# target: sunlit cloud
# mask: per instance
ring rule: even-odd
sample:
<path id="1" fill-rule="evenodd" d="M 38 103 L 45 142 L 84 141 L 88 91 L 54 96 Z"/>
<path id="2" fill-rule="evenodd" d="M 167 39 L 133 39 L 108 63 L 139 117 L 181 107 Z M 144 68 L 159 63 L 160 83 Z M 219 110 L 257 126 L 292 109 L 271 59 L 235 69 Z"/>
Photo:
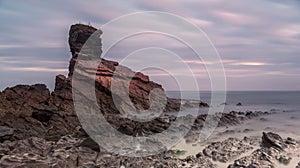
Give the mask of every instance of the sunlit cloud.
<path id="1" fill-rule="evenodd" d="M 204 27 L 208 27 L 213 26 L 213 22 L 211 21 L 206 20 L 202 19 L 192 18 L 187 18 L 188 21 L 200 27 L 200 28 Z"/>
<path id="2" fill-rule="evenodd" d="M 210 62 L 198 60 L 183 60 L 182 62 L 191 64 L 206 65 L 211 64 L 215 64 L 215 62 Z"/>
<path id="3" fill-rule="evenodd" d="M 253 66 L 258 66 L 269 65 L 273 65 L 271 64 L 270 64 L 262 62 L 238 62 L 236 63 L 231 64 L 234 65 L 238 65 Z"/>
<path id="4" fill-rule="evenodd" d="M 64 61 L 52 60 L 34 60 L 31 58 L 19 58 L 11 57 L 13 58 L 9 57 L 0 57 L 0 65 L 3 64 L 3 65 L 6 64 L 4 65 L 11 64 L 27 64 L 44 65 L 50 65 L 54 66 L 61 65 L 59 66 L 65 65 L 68 63 Z"/>
<path id="5" fill-rule="evenodd" d="M 258 66 L 269 65 L 273 65 L 273 64 L 262 62 L 241 62 L 237 60 L 232 60 L 222 59 L 224 60 L 220 60 L 220 62 L 210 62 L 199 60 L 183 60 L 184 63 L 194 64 L 203 65 L 210 65 L 214 64 L 221 63 L 225 65 L 237 65 L 254 66 Z"/>
<path id="6" fill-rule="evenodd" d="M 10 44 L 0 44 L 0 49 L 8 49 L 21 48 L 26 48 L 26 45 L 22 45 Z"/>
<path id="7" fill-rule="evenodd" d="M 8 68 L 4 68 L 4 70 L 9 71 L 14 71 L 29 72 L 54 72 L 63 73 L 68 72 L 68 69 L 58 69 L 52 68 L 36 67 L 6 67 Z"/>
<path id="8" fill-rule="evenodd" d="M 224 21 L 236 25 L 234 24 L 241 25 L 249 25 L 258 24 L 259 22 L 258 18 L 239 13 L 235 13 L 227 11 L 219 10 L 220 11 L 216 10 L 213 13 L 214 15 L 222 21 Z"/>

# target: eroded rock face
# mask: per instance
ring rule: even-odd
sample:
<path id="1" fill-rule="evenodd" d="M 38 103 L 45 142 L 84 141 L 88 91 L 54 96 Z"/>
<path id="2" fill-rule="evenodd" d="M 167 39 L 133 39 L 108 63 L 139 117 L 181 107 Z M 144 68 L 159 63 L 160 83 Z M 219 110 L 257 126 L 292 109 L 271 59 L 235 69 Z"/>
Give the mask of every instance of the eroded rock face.
<path id="1" fill-rule="evenodd" d="M 112 94 L 123 96 L 122 90 L 126 89 L 123 87 L 129 86 L 129 95 L 130 99 L 134 105 L 137 110 L 144 110 L 149 109 L 150 106 L 149 93 L 155 89 L 158 89 L 162 91 L 163 95 L 157 94 L 155 95 L 155 99 L 161 99 L 161 97 L 166 97 L 164 94 L 164 90 L 161 85 L 149 80 L 149 77 L 139 72 L 135 72 L 127 67 L 118 64 L 118 62 L 101 59 L 101 62 L 97 70 L 95 80 L 96 85 L 96 89 L 105 94 L 111 97 L 111 93 Z M 83 46 L 90 36 L 94 33 L 99 33 L 96 35 L 101 35 L 102 33 L 99 29 L 99 31 L 92 27 L 78 24 L 71 27 L 69 34 L 69 43 L 72 54 L 72 57 L 70 62 L 68 78 L 72 78 L 74 73 L 74 68 L 76 61 L 77 61 L 77 74 L 83 74 L 82 80 L 90 75 L 93 75 L 90 70 L 90 66 L 89 61 L 94 61 L 89 59 L 87 55 L 81 55 L 81 61 L 79 62 L 76 60 L 79 58 L 78 56 Z M 178 111 L 180 107 L 180 100 L 170 99 L 167 98 L 167 105 L 165 111 Z M 92 49 L 97 51 L 98 55 L 96 55 L 99 59 L 102 53 L 101 48 L 101 39 L 95 40 L 96 46 Z M 101 95 L 97 94 L 98 100 L 101 107 L 102 107 L 103 103 Z M 112 79 L 117 87 L 111 87 L 112 83 Z M 109 109 L 100 109 L 105 113 Z M 124 109 L 133 108 L 135 107 L 123 107 Z M 122 97 L 119 98 L 123 100 L 120 102 L 124 101 Z M 99 45 L 99 49 L 95 48 Z M 107 98 L 105 101 L 108 102 Z M 127 104 L 129 102 L 124 102 Z"/>
<path id="2" fill-rule="evenodd" d="M 54 140 L 58 140 L 62 136 L 76 131 L 76 127 L 80 126 L 80 125 L 76 116 L 73 109 L 63 108 L 60 106 L 53 103 L 53 96 L 50 95 L 50 92 L 45 85 L 41 84 L 37 84 L 30 86 L 20 85 L 10 88 L 5 89 L 0 95 L 0 99 L 2 104 L 0 104 L 1 113 L 0 118 L 0 125 L 5 126 L 14 130 L 12 134 L 9 139 L 11 140 L 15 140 L 28 138 L 33 136 L 38 137 Z M 69 113 L 67 110 L 73 111 Z"/>
<path id="3" fill-rule="evenodd" d="M 58 140 L 61 136 L 72 133 L 77 132 L 80 125 L 76 114 L 74 110 L 74 106 L 72 94 L 72 81 L 75 63 L 78 62 L 78 55 L 87 39 L 97 30 L 94 27 L 78 24 L 71 26 L 69 33 L 69 43 L 72 56 L 70 61 L 68 78 L 62 75 L 57 75 L 55 83 L 55 89 L 51 94 L 45 85 L 41 84 L 31 85 L 33 86 L 20 85 L 6 89 L 0 93 L 0 126 L 2 125 L 14 129 L 13 135 L 8 137 L 12 140 L 24 139 L 34 136 L 48 139 L 49 140 Z M 124 113 L 128 110 L 135 110 L 138 114 L 150 108 L 150 97 L 158 103 L 154 107 L 153 111 L 178 111 L 180 107 L 180 100 L 167 98 L 161 85 L 149 80 L 149 77 L 139 72 L 135 72 L 130 69 L 115 62 L 102 59 L 96 74 L 95 81 L 97 101 L 101 111 L 109 122 L 118 130 L 123 130 L 126 134 L 135 136 L 146 135 L 163 131 L 170 125 L 171 122 L 160 119 L 145 123 L 141 122 L 134 122 L 133 120 L 124 118 Z M 132 104 L 122 100 L 122 93 L 116 96 L 122 107 L 117 109 L 111 95 L 121 92 L 122 88 L 115 87 L 112 94 L 111 83 L 113 76 L 116 83 L 120 86 L 126 86 L 129 82 L 129 97 Z M 89 55 L 78 64 L 82 79 L 89 77 L 90 71 L 89 67 L 84 65 L 90 60 Z M 101 52 L 101 39 L 98 38 L 95 45 L 100 49 L 97 52 L 100 58 Z M 164 109 L 154 109 L 161 106 Z M 151 92 L 154 90 L 161 90 L 158 92 Z M 103 32 L 97 31 L 100 36 Z M 167 106 L 164 106 L 164 99 Z M 87 99 L 82 102 L 88 102 Z M 200 106 L 204 106 L 203 102 Z"/>
<path id="4" fill-rule="evenodd" d="M 55 142 L 51 141 L 47 141 L 41 138 L 34 137 L 25 140 L 9 141 L 0 144 L 0 167 L 43 167 L 47 168 L 54 167 L 93 167 L 97 168 L 114 167 L 130 167 L 134 168 L 145 167 L 156 167 L 171 168 L 208 167 L 217 168 L 218 166 L 214 163 L 222 162 L 230 168 L 245 167 L 245 168 L 260 167 L 276 167 L 281 164 L 291 167 L 295 167 L 298 165 L 289 165 L 289 161 L 293 159 L 291 153 L 297 154 L 297 149 L 299 149 L 299 142 L 293 141 L 294 145 L 283 142 L 286 147 L 284 151 L 278 150 L 272 147 L 260 147 L 256 149 L 252 148 L 255 146 L 257 147 L 261 142 L 259 137 L 244 137 L 243 139 L 233 138 L 229 138 L 223 141 L 210 143 L 205 149 L 197 154 L 181 159 L 172 156 L 172 151 L 169 151 L 153 156 L 135 158 L 131 157 L 113 155 L 102 150 L 93 149 L 93 145 L 87 145 L 88 138 L 75 135 L 68 135 L 62 137 L 59 141 Z"/>
<path id="5" fill-rule="evenodd" d="M 58 142 L 46 141 L 40 138 L 35 138 L 35 137 L 24 140 L 20 140 L 12 142 L 6 142 L 1 144 L 0 149 L 1 153 L 5 154 L 0 161 L 0 167 L 43 167 L 47 168 L 54 167 L 60 168 L 61 167 L 78 167 L 88 163 L 95 163 L 97 156 L 98 152 L 86 147 L 81 146 L 80 144 L 85 138 L 79 139 L 72 136 L 66 136 L 61 138 Z"/>
<path id="6" fill-rule="evenodd" d="M 58 142 L 50 142 L 40 138 L 32 138 L 25 140 L 21 140 L 13 142 L 5 142 L 0 145 L 0 153 L 5 155 L 0 160 L 0 167 L 40 167 L 51 168 L 55 167 L 59 168 L 64 167 L 93 167 L 97 168 L 120 167 L 122 166 L 134 168 L 147 167 L 162 167 L 166 168 L 173 167 L 209 167 L 216 168 L 217 166 L 211 162 L 208 158 L 203 155 L 191 156 L 184 159 L 180 159 L 171 157 L 168 157 L 168 153 L 142 158 L 136 158 L 121 156 L 117 156 L 101 151 L 97 151 L 83 145 L 86 140 L 85 138 L 78 138 L 70 135 L 62 137 Z"/>
<path id="7" fill-rule="evenodd" d="M 276 167 L 279 165 L 291 167 L 295 167 L 297 165 L 289 165 L 289 163 L 298 153 L 299 147 L 299 143 L 292 139 L 292 143 L 289 143 L 289 140 L 291 140 L 291 138 L 287 138 L 287 140 L 285 140 L 279 135 L 271 132 L 265 133 L 264 131 L 262 138 L 261 144 L 261 148 L 258 149 L 253 152 L 249 155 L 241 158 L 234 161 L 235 162 L 228 167 L 232 168 L 239 167 L 244 167 L 248 168 L 253 167 Z"/>
<path id="8" fill-rule="evenodd" d="M 88 39 L 97 29 L 91 26 L 84 25 L 80 24 L 75 24 L 77 25 L 72 25 L 69 32 L 69 39 L 68 41 L 70 46 L 70 50 L 72 54 L 72 57 L 69 64 L 69 72 L 68 76 L 71 77 L 73 74 L 75 64 L 77 60 L 78 54 L 84 44 Z M 100 47 L 99 49 L 101 49 Z"/>
<path id="9" fill-rule="evenodd" d="M 247 138 L 242 139 L 242 140 L 235 138 L 229 138 L 221 142 L 216 142 L 209 145 L 203 150 L 204 155 L 205 155 L 211 158 L 212 160 L 221 162 L 226 163 L 231 160 L 235 159 L 242 155 L 242 154 L 251 151 L 253 148 L 254 150 L 255 139 Z"/>
<path id="10" fill-rule="evenodd" d="M 2 141 L 10 139 L 13 135 L 14 131 L 14 129 L 9 127 L 4 126 L 0 126 L 0 142 L 4 142 Z"/>
<path id="11" fill-rule="evenodd" d="M 50 92 L 44 84 L 37 84 L 32 86 L 24 85 L 18 85 L 14 87 L 5 89 L 1 94 L 1 102 L 0 106 L 2 111 L 5 112 L 10 112 L 15 114 L 16 115 L 27 117 L 27 116 L 31 116 L 32 112 L 33 112 L 34 108 L 38 108 L 41 104 L 49 104 L 50 96 Z"/>
<path id="12" fill-rule="evenodd" d="M 0 93 L 0 126 L 3 125 L 15 130 L 13 133 L 2 130 L 3 134 L 2 139 L 7 139 L 8 137 L 12 140 L 23 139 L 34 136 L 44 138 L 51 140 L 58 140 L 61 136 L 72 133 L 77 132 L 80 125 L 74 109 L 72 93 L 72 80 L 74 68 L 79 53 L 83 45 L 90 36 L 97 30 L 90 26 L 78 24 L 71 26 L 69 34 L 69 41 L 72 57 L 70 61 L 68 78 L 60 74 L 56 78 L 54 92 L 50 94 L 50 92 L 45 85 L 41 84 L 31 85 L 33 86 L 21 85 L 6 89 Z M 123 119 L 120 115 L 117 119 L 109 120 L 111 114 L 119 114 L 123 112 L 116 108 L 112 99 L 111 87 L 110 87 L 113 74 L 117 66 L 119 70 L 117 74 L 116 83 L 123 84 L 130 81 L 130 99 L 138 111 L 150 108 L 149 93 L 154 89 L 159 89 L 163 91 L 162 86 L 154 82 L 150 81 L 148 76 L 138 72 L 134 72 L 128 68 L 120 65 L 115 61 L 102 60 L 97 72 L 96 81 L 96 93 L 100 109 L 107 117 L 107 119 L 118 129 L 125 129 L 129 135 L 138 134 L 133 132 L 130 127 L 136 128 L 139 123 L 131 124 L 131 120 Z M 179 109 L 180 105 L 180 100 L 174 99 L 167 99 L 168 104 L 165 111 L 175 111 Z M 84 74 L 89 74 L 89 67 L 81 67 Z M 157 128 L 161 126 L 160 122 L 156 127 L 154 122 L 147 124 L 151 127 Z M 99 52 L 101 55 L 101 39 L 99 39 Z M 166 129 L 169 123 L 165 123 L 161 130 Z M 123 121 L 123 128 L 120 128 L 121 123 L 115 121 Z M 132 79 L 128 76 L 132 75 Z"/>
<path id="13" fill-rule="evenodd" d="M 262 146 L 265 147 L 272 147 L 276 149 L 283 150 L 283 142 L 284 144 L 283 140 L 280 135 L 270 132 L 267 133 L 263 132 L 262 142 Z"/>

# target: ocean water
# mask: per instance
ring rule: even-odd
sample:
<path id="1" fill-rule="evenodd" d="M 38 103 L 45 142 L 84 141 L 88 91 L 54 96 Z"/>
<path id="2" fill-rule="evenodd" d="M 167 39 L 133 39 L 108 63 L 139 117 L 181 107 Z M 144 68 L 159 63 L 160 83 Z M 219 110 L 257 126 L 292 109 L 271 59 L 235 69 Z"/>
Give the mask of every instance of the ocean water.
<path id="1" fill-rule="evenodd" d="M 226 104 L 224 112 L 237 111 L 287 111 L 291 112 L 296 111 L 300 111 L 300 91 L 228 91 L 226 94 Z M 201 101 L 205 102 L 209 104 L 211 103 L 211 91 L 202 91 L 198 92 L 192 91 L 182 91 L 184 92 L 176 91 L 167 91 L 167 96 L 174 98 L 180 98 L 182 94 L 184 99 L 196 99 L 200 97 Z M 237 106 L 238 102 L 242 103 L 242 106 Z"/>

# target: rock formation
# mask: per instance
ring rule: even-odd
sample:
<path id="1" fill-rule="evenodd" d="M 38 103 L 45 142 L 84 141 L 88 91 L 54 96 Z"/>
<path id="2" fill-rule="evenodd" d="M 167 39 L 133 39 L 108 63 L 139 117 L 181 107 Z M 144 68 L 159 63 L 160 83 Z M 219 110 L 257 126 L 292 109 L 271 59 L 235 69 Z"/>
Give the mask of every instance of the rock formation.
<path id="1" fill-rule="evenodd" d="M 164 90 L 161 85 L 149 80 L 149 77 L 139 72 L 135 72 L 128 68 L 124 66 L 120 65 L 116 62 L 103 59 L 101 59 L 101 62 L 97 70 L 95 80 L 96 89 L 101 93 L 111 96 L 112 93 L 111 88 L 111 82 L 114 76 L 115 83 L 118 83 L 118 86 L 126 86 L 126 83 L 130 83 L 129 88 L 129 96 L 131 100 L 134 104 L 136 108 L 140 110 L 147 109 L 150 107 L 149 94 L 154 89 L 158 89 L 164 92 Z M 88 26 L 78 24 L 71 27 L 69 34 L 69 43 L 72 55 L 70 62 L 68 79 L 67 77 L 66 80 L 72 79 L 74 71 L 75 64 L 82 48 L 85 43 L 88 39 L 94 33 L 102 34 L 100 30 L 96 32 L 95 28 Z M 168 99 L 165 111 L 178 111 L 180 107 L 180 100 L 178 100 L 167 98 Z M 83 64 L 78 64 L 78 71 L 80 71 L 80 74 L 89 74 L 89 67 L 87 67 Z M 98 96 L 100 107 L 104 107 L 101 111 L 106 111 L 103 100 L 100 98 L 104 95 Z M 98 53 L 100 59 L 101 53 L 101 39 L 98 40 L 99 51 Z M 118 109 L 113 109 L 109 108 L 110 112 L 106 112 L 111 113 Z M 105 103 L 109 102 L 106 98 Z"/>
<path id="2" fill-rule="evenodd" d="M 276 167 L 280 165 L 291 167 L 295 166 L 297 165 L 289 165 L 291 160 L 294 156 L 298 155 L 299 143 L 291 138 L 288 137 L 284 142 L 284 140 L 281 136 L 275 133 L 269 132 L 267 133 L 263 133 L 261 144 L 261 148 L 259 148 L 252 152 L 250 155 L 242 157 L 234 161 L 234 164 L 229 165 L 229 168 L 242 167 L 250 168 L 251 167 Z M 289 139 L 291 143 L 288 143 Z"/>
<path id="3" fill-rule="evenodd" d="M 44 84 L 38 84 L 30 86 L 24 85 L 20 85 L 6 89 L 0 93 L 0 124 L 6 128 L 2 128 L 1 138 L 7 138 L 7 134 L 13 134 L 11 139 L 15 140 L 28 138 L 34 136 L 48 139 L 49 140 L 57 140 L 64 135 L 77 132 L 80 128 L 80 124 L 74 111 L 74 107 L 72 97 L 72 87 L 71 82 L 75 63 L 79 52 L 82 46 L 85 42 L 96 29 L 90 26 L 78 24 L 71 26 L 69 34 L 69 41 L 72 57 L 70 61 L 68 78 L 60 74 L 56 78 L 54 91 L 51 93 Z M 128 68 L 120 65 L 116 62 L 103 59 L 97 73 L 96 90 L 99 106 L 102 112 L 108 115 L 120 113 L 114 105 L 111 95 L 110 88 L 110 83 L 113 73 L 117 65 L 121 70 L 119 76 L 123 77 L 127 74 L 135 74 L 130 83 L 130 97 L 137 109 L 145 109 L 149 108 L 149 94 L 152 89 L 157 88 L 163 91 L 162 86 L 149 80 L 149 77 L 139 72 L 135 73 Z M 175 111 L 180 109 L 180 100 L 173 99 L 169 99 L 165 111 Z M 130 121 L 120 118 L 115 119 L 111 117 L 107 117 L 110 122 L 117 124 L 115 127 L 119 128 L 121 123 L 117 120 L 129 123 L 128 127 L 124 124 L 122 129 L 126 128 L 128 133 L 133 134 L 133 132 L 129 132 L 131 125 Z M 129 79 L 125 79 L 120 78 L 118 82 L 125 82 Z M 151 122 L 148 127 L 152 127 L 155 122 Z M 167 128 L 166 124 L 162 129 Z M 87 73 L 89 69 L 85 69 Z"/>
<path id="4" fill-rule="evenodd" d="M 10 88 L 5 89 L 0 95 L 1 104 L 0 108 L 1 113 L 0 118 L 0 125 L 1 125 L 14 130 L 11 139 L 14 140 L 29 138 L 34 136 L 44 138 L 51 140 L 58 140 L 62 136 L 76 131 L 76 127 L 78 127 L 79 123 L 77 118 L 74 112 L 69 114 L 58 106 L 53 103 L 53 98 L 50 93 L 46 86 L 41 84 L 37 84 L 30 86 L 20 85 Z M 1 135 L 0 139 L 2 139 Z"/>

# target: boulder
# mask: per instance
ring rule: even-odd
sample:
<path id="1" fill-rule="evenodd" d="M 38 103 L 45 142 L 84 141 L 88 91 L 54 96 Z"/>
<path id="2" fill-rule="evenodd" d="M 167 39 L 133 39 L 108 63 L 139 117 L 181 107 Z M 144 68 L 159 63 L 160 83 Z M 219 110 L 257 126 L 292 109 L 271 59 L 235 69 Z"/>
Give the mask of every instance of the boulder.
<path id="1" fill-rule="evenodd" d="M 216 142 L 212 143 L 205 148 L 203 150 L 203 154 L 208 157 L 215 161 L 226 163 L 231 160 L 236 158 L 244 153 L 249 151 L 253 149 L 253 146 L 249 144 L 249 142 L 245 139 L 241 140 L 236 138 L 229 138 L 221 142 Z"/>
<path id="2" fill-rule="evenodd" d="M 270 132 L 267 133 L 263 132 L 262 140 L 262 144 L 260 144 L 264 147 L 270 148 L 271 147 L 279 150 L 283 150 L 283 144 L 284 142 L 280 135 Z"/>
<path id="3" fill-rule="evenodd" d="M 18 85 L 14 87 L 8 88 L 5 89 L 2 93 L 0 99 L 2 103 L 0 104 L 0 108 L 4 111 L 14 113 L 15 115 L 19 115 L 24 117 L 29 116 L 31 116 L 33 109 L 37 107 L 41 104 L 48 104 L 50 97 L 50 92 L 46 86 L 47 85 L 41 84 L 30 85 Z"/>
<path id="4" fill-rule="evenodd" d="M 2 141 L 10 139 L 13 135 L 14 133 L 14 129 L 9 127 L 4 126 L 0 126 L 0 142 L 4 142 Z"/>
<path id="5" fill-rule="evenodd" d="M 251 154 L 240 158 L 234 161 L 234 163 L 229 165 L 228 168 L 244 167 L 248 168 L 253 167 L 294 167 L 298 165 L 293 165 L 289 162 L 294 159 L 296 159 L 291 157 L 295 156 L 295 158 L 298 154 L 298 149 L 300 148 L 295 148 L 295 146 L 299 145 L 297 141 L 291 140 L 293 138 L 287 138 L 290 140 L 294 142 L 296 144 L 290 144 L 286 142 L 282 139 L 280 135 L 271 132 L 265 133 L 264 131 L 262 138 L 261 147 L 252 152 Z M 284 145 L 285 146 L 290 149 L 288 149 L 282 150 Z M 292 148 L 288 147 L 292 146 Z"/>

